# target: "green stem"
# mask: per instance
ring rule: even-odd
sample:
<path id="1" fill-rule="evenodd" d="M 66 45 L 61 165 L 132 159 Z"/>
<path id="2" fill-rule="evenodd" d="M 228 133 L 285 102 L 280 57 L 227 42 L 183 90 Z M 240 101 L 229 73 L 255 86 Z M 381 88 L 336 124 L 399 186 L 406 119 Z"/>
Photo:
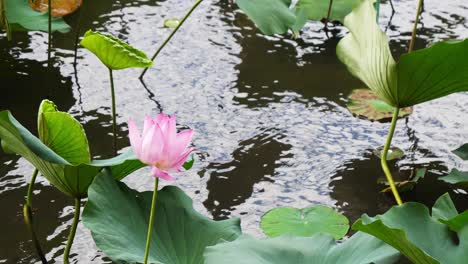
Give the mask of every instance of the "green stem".
<path id="1" fill-rule="evenodd" d="M 51 60 L 51 48 L 52 30 L 52 7 L 51 0 L 48 0 L 48 64 L 49 70 L 50 72 Z"/>
<path id="2" fill-rule="evenodd" d="M 113 147 L 114 155 L 118 154 L 117 153 L 117 136 L 116 117 L 116 110 L 115 91 L 114 86 L 113 73 L 112 69 L 109 68 L 110 82 L 111 89 L 112 107 L 112 122 L 113 136 Z"/>
<path id="3" fill-rule="evenodd" d="M 33 186 L 35 182 L 38 173 L 38 169 L 35 169 L 28 187 L 28 190 L 26 199 L 26 203 L 23 207 L 24 220 L 31 234 L 32 240 L 37 253 L 43 264 L 47 264 L 47 261 L 39 242 L 35 230 L 34 231 L 32 212 L 32 198 Z"/>
<path id="4" fill-rule="evenodd" d="M 148 229 L 146 245 L 145 250 L 144 260 L 143 264 L 147 264 L 148 259 L 149 255 L 151 241 L 152 229 L 154 221 L 156 203 L 157 201 L 158 182 L 158 178 L 156 176 L 154 187 L 153 195 L 152 200 L 152 204 L 149 222 Z"/>
<path id="5" fill-rule="evenodd" d="M 422 8 L 423 0 L 419 0 L 418 5 L 416 16 L 414 23 L 411 39 L 409 46 L 408 53 L 412 52 L 413 50 L 416 37 L 417 30 L 417 26 L 419 22 L 421 10 Z"/>
<path id="6" fill-rule="evenodd" d="M 376 20 L 377 22 L 379 21 L 380 13 L 380 4 L 381 6 L 380 0 L 377 0 L 375 4 L 376 14 L 377 12 L 376 16 Z"/>
<path id="7" fill-rule="evenodd" d="M 28 188 L 26 200 L 26 205 L 29 205 L 27 206 L 32 207 L 32 198 L 33 186 L 36 180 L 36 178 L 38 174 L 38 170 L 36 168 L 34 171 L 30 182 Z"/>
<path id="8" fill-rule="evenodd" d="M 394 181 L 390 170 L 388 166 L 387 161 L 388 152 L 390 148 L 392 140 L 394 134 L 399 113 L 399 108 L 397 107 L 394 111 L 390 128 L 386 142 L 381 156 L 381 165 L 383 169 L 392 192 L 396 201 L 398 205 L 402 205 L 402 201 L 399 194 Z"/>
<path id="9" fill-rule="evenodd" d="M 328 24 L 331 14 L 333 4 L 333 0 L 330 0 L 329 5 L 328 11 L 327 13 L 327 17 L 325 23 L 325 30 L 329 29 L 328 28 Z"/>
<path id="10" fill-rule="evenodd" d="M 63 257 L 64 264 L 69 264 L 69 255 L 73 242 L 76 232 L 77 227 L 79 220 L 81 204 L 81 199 L 79 198 L 75 198 L 75 209 L 73 222 L 70 231 L 66 246 L 64 253 L 64 259 Z"/>
<path id="11" fill-rule="evenodd" d="M 81 28 L 81 24 L 84 11 L 85 4 L 87 1 L 85 0 L 82 4 L 79 11 L 79 15 L 76 27 L 75 37 L 74 50 L 74 64 L 75 68 L 77 64 L 77 58 L 78 44 L 80 36 Z"/>
<path id="12" fill-rule="evenodd" d="M 189 10 L 177 26 L 171 33 L 164 41 L 160 47 L 157 50 L 152 57 L 151 60 L 154 61 L 155 59 L 166 45 L 171 39 L 179 29 L 184 23 L 191 14 L 196 8 L 203 0 L 197 0 L 194 4 Z M 149 68 L 145 68 L 139 78 L 142 79 L 146 73 L 148 69 Z"/>

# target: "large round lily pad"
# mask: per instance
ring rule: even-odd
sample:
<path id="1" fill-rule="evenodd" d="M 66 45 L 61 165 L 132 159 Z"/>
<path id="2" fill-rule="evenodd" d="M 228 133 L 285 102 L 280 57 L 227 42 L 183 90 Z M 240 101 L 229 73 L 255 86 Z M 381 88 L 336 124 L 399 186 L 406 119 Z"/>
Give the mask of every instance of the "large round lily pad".
<path id="1" fill-rule="evenodd" d="M 367 89 L 355 89 L 348 97 L 347 107 L 350 112 L 359 117 L 363 117 L 372 121 L 390 121 L 393 115 L 394 108 L 383 101 L 371 90 Z M 405 117 L 412 113 L 413 109 L 411 107 L 400 109 L 399 118 Z"/>
<path id="2" fill-rule="evenodd" d="M 115 181 L 109 170 L 103 170 L 102 174 L 96 177 L 89 190 L 89 199 L 83 212 L 83 224 L 92 231 L 93 238 L 98 248 L 102 250 L 108 257 L 119 263 L 141 263 L 145 250 L 146 238 L 152 201 L 152 192 L 137 192 L 121 182 Z M 171 264 L 204 264 L 203 253 L 206 247 L 234 240 L 241 234 L 239 218 L 220 221 L 213 221 L 194 210 L 192 200 L 180 189 L 174 186 L 167 186 L 158 191 L 154 225 L 148 263 Z"/>
<path id="3" fill-rule="evenodd" d="M 82 0 L 53 0 L 52 2 L 51 0 L 52 10 L 52 16 L 55 17 L 62 17 L 70 14 L 76 11 L 82 4 Z M 44 13 L 44 12 L 48 12 L 48 0 L 29 0 L 29 6 L 36 11 Z"/>
<path id="4" fill-rule="evenodd" d="M 345 236 L 349 228 L 349 220 L 343 215 L 328 207 L 319 205 L 302 209 L 287 207 L 276 208 L 266 213 L 262 218 L 261 223 L 261 227 L 265 233 L 270 237 L 275 237 L 286 234 L 305 237 L 314 235 L 318 233 L 323 233 L 331 235 L 336 239 L 340 239 Z"/>

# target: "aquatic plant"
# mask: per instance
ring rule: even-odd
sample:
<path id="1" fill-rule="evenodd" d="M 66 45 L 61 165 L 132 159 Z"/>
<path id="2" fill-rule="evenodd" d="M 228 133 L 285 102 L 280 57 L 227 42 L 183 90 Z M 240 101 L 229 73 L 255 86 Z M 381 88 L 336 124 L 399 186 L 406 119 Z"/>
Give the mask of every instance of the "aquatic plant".
<path id="1" fill-rule="evenodd" d="M 445 176 L 441 177 L 438 179 L 448 183 L 455 184 L 467 184 L 468 182 L 468 171 L 461 171 L 456 168 L 453 168 L 449 174 Z M 467 143 L 452 151 L 453 153 L 463 160 L 466 161 L 468 160 L 468 143 Z"/>
<path id="2" fill-rule="evenodd" d="M 352 228 L 358 231 L 367 233 L 374 236 L 392 246 L 409 259 L 415 264 L 438 263 L 442 264 L 465 263 L 468 256 L 468 210 L 460 214 L 457 211 L 449 195 L 445 194 L 438 199 L 432 209 L 432 216 L 427 207 L 420 203 L 410 202 L 394 207 L 382 215 L 371 217 L 364 215 L 354 224 Z"/>
<path id="3" fill-rule="evenodd" d="M 58 111 L 56 106 L 50 101 L 44 100 L 39 108 L 38 119 L 38 130 L 39 138 L 36 137 L 20 124 L 9 111 L 0 111 L 0 132 L 1 146 L 5 152 L 17 154 L 29 161 L 54 187 L 75 200 L 75 215 L 64 255 L 64 262 L 68 264 L 68 256 L 74 237 L 79 218 L 81 199 L 87 196 L 88 187 L 103 168 L 109 168 L 116 179 L 120 179 L 145 166 L 134 155 L 131 150 L 111 159 L 105 160 L 91 160 L 87 138 L 82 127 L 77 120 L 67 113 Z M 30 216 L 32 188 L 37 173 L 35 171 L 28 190 L 25 217 Z"/>
<path id="4" fill-rule="evenodd" d="M 172 23 L 174 22 L 173 20 L 168 27 L 174 27 L 173 31 L 170 34 L 157 49 L 151 58 L 151 62 L 152 60 L 153 62 L 160 53 L 164 47 L 168 44 L 171 39 L 179 29 L 193 12 L 199 5 L 204 0 L 196 0 L 196 1 L 193 5 L 181 20 L 176 23 Z M 141 74 L 139 78 L 142 79 L 146 73 L 148 69 L 149 68 L 145 68 Z M 165 20 L 165 25 L 169 25 L 166 22 Z"/>
<path id="5" fill-rule="evenodd" d="M 145 252 L 145 237 L 148 227 L 154 192 L 139 192 L 128 187 L 123 183 L 115 180 L 109 170 L 104 170 L 101 176 L 96 177 L 89 190 L 89 197 L 83 213 L 83 222 L 86 227 L 91 230 L 93 238 L 98 248 L 114 261 L 121 263 L 141 263 Z M 214 221 L 193 210 L 192 201 L 180 188 L 173 186 L 166 186 L 159 191 L 154 214 L 156 220 L 153 224 L 153 235 L 151 239 L 151 249 L 149 253 L 148 262 L 153 263 L 176 264 L 200 264 L 204 263 L 203 253 L 205 248 L 226 241 L 233 241 L 241 235 L 240 220 L 237 218 L 220 221 Z"/>
<path id="6" fill-rule="evenodd" d="M 398 64 L 393 58 L 388 43 L 388 38 L 375 22 L 376 12 L 373 6 L 374 0 L 365 0 L 352 11 L 345 19 L 344 24 L 351 32 L 339 42 L 337 49 L 338 58 L 347 66 L 350 72 L 364 82 L 382 100 L 394 108 L 391 126 L 381 159 L 381 163 L 393 193 L 398 204 L 402 203 L 386 161 L 386 156 L 393 137 L 400 109 L 442 97 L 455 92 L 468 91 L 468 60 L 461 57 L 468 55 L 468 40 L 460 41 L 446 41 L 437 43 L 428 48 L 402 55 Z M 417 12 L 419 18 L 421 3 L 420 0 Z"/>
<path id="7" fill-rule="evenodd" d="M 325 22 L 332 21 L 343 21 L 345 16 L 351 12 L 354 6 L 362 0 L 298 0 L 293 6 L 293 1 L 289 0 L 236 0 L 237 4 L 257 26 L 263 34 L 269 35 L 285 33 L 290 30 L 297 36 L 299 32 L 304 26 L 308 20 L 320 21 L 324 19 Z"/>
<path id="8" fill-rule="evenodd" d="M 148 59 L 145 53 L 110 35 L 91 31 L 93 30 L 88 30 L 81 41 L 81 45 L 96 55 L 109 70 L 110 83 L 112 103 L 112 118 L 113 142 L 114 153 L 117 153 L 117 138 L 116 115 L 115 95 L 113 74 L 113 70 L 120 70 L 130 68 L 145 68 L 149 67 L 154 63 Z"/>
<path id="9" fill-rule="evenodd" d="M 148 260 L 154 219 L 155 208 L 157 200 L 158 186 L 159 178 L 166 180 L 172 180 L 175 178 L 168 172 L 180 172 L 183 165 L 190 154 L 194 149 L 189 147 L 194 131 L 190 129 L 177 133 L 176 122 L 176 116 L 169 117 L 161 112 L 156 118 L 152 119 L 148 116 L 145 117 L 143 133 L 141 133 L 133 120 L 129 120 L 128 124 L 129 130 L 129 139 L 134 152 L 141 161 L 151 167 L 151 173 L 155 178 L 150 217 L 148 228 L 147 240 L 144 258 L 144 263 L 146 264 Z"/>

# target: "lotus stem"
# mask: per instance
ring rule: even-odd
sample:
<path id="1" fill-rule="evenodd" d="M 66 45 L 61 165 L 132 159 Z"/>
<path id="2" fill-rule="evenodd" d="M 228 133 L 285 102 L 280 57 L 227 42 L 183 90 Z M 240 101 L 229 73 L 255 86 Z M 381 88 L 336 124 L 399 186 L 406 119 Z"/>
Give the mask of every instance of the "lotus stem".
<path id="1" fill-rule="evenodd" d="M 333 0 L 330 0 L 329 5 L 328 11 L 327 13 L 327 17 L 325 23 L 325 30 L 329 29 L 328 28 L 328 24 L 331 14 L 333 4 Z"/>
<path id="2" fill-rule="evenodd" d="M 398 205 L 402 205 L 402 201 L 399 194 L 392 175 L 387 163 L 387 158 L 388 152 L 390 148 L 393 136 L 395 131 L 396 125 L 398 118 L 400 109 L 397 106 L 394 110 L 394 111 L 391 124 L 386 142 L 383 150 L 381 156 L 381 165 L 391 189 L 391 190 Z"/>
<path id="3" fill-rule="evenodd" d="M 51 60 L 51 49 L 52 31 L 52 7 L 51 0 L 48 0 L 48 67 L 50 72 Z"/>
<path id="4" fill-rule="evenodd" d="M 414 23 L 411 39 L 409 46 L 408 53 L 412 52 L 414 47 L 416 36 L 417 31 L 417 27 L 419 22 L 421 12 L 423 3 L 423 0 L 419 0 L 418 5 L 416 16 Z"/>
<path id="5" fill-rule="evenodd" d="M 35 182 L 38 173 L 38 169 L 35 169 L 28 187 L 27 197 L 26 199 L 26 203 L 23 207 L 24 220 L 26 225 L 28 228 L 31 234 L 32 240 L 33 243 L 37 253 L 43 264 L 47 264 L 47 261 L 39 242 L 35 230 L 34 231 L 32 212 L 32 198 L 33 186 Z"/>
<path id="6" fill-rule="evenodd" d="M 395 9 L 393 4 L 393 0 L 389 0 L 390 5 L 392 10 L 392 16 L 395 12 Z"/>
<path id="7" fill-rule="evenodd" d="M 157 201 L 158 182 L 158 178 L 156 177 L 155 179 L 153 195 L 152 199 L 152 203 L 150 217 L 148 227 L 147 239 L 146 243 L 144 259 L 144 264 L 147 264 L 149 255 L 151 241 L 152 229 L 154 221 L 156 203 Z"/>
<path id="8" fill-rule="evenodd" d="M 156 51 L 152 57 L 151 60 L 154 61 L 155 59 L 166 45 L 171 39 L 192 13 L 196 8 L 203 0 L 197 0 L 194 4 L 189 10 L 177 26 L 171 33 L 164 41 L 162 44 Z M 139 78 L 142 79 L 146 73 L 148 69 L 149 68 L 145 68 Z"/>
<path id="9" fill-rule="evenodd" d="M 111 89 L 112 107 L 112 117 L 113 141 L 113 147 L 114 155 L 118 154 L 117 153 L 117 137 L 116 118 L 116 110 L 115 91 L 114 86 L 113 73 L 112 69 L 109 68 L 110 82 Z"/>
<path id="10" fill-rule="evenodd" d="M 69 255 L 73 242 L 76 232 L 77 227 L 79 220 L 81 204 L 81 199 L 79 198 L 75 198 L 75 209 L 73 222 L 70 231 L 66 246 L 64 253 L 64 257 L 63 260 L 64 264 L 69 264 Z"/>
<path id="11" fill-rule="evenodd" d="M 87 0 L 83 1 L 82 6 L 80 7 L 78 20 L 77 22 L 75 35 L 74 52 L 74 65 L 76 68 L 77 62 L 77 58 L 78 44 L 80 36 L 82 17 L 84 12 L 84 8 L 86 1 Z"/>
<path id="12" fill-rule="evenodd" d="M 376 22 L 380 21 L 379 20 L 380 14 L 380 4 L 381 6 L 380 0 L 378 0 L 375 2 L 376 16 Z"/>

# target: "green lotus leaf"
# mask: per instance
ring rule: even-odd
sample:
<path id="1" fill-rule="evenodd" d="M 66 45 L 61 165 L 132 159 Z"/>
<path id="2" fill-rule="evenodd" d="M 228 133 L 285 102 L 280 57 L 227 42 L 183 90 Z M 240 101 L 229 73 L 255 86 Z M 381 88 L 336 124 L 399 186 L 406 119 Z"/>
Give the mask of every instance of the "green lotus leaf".
<path id="1" fill-rule="evenodd" d="M 296 7 L 301 9 L 306 10 L 309 19 L 318 21 L 324 18 L 327 18 L 330 2 L 330 0 L 299 0 Z M 343 22 L 344 18 L 352 11 L 354 6 L 363 0 L 333 0 L 332 7 L 330 14 L 330 21 L 338 21 Z"/>
<path id="2" fill-rule="evenodd" d="M 354 89 L 348 97 L 347 107 L 350 112 L 354 115 L 358 117 L 363 117 L 369 120 L 374 121 L 379 121 L 381 122 L 390 121 L 393 115 L 394 108 L 383 101 L 371 90 L 367 89 Z M 412 106 L 407 108 L 402 108 L 399 113 L 399 117 L 402 118 L 410 115 L 413 111 Z"/>
<path id="3" fill-rule="evenodd" d="M 152 66 L 153 62 L 147 57 L 145 53 L 110 35 L 88 30 L 80 43 L 84 47 L 89 50 L 99 58 L 103 64 L 105 64 L 109 69 L 116 70 L 131 68 L 146 68 Z"/>
<path id="4" fill-rule="evenodd" d="M 387 157 L 387 161 L 396 160 L 401 158 L 405 155 L 404 151 L 397 147 L 390 147 L 388 151 Z M 373 152 L 374 155 L 379 158 L 382 156 L 383 148 L 383 146 L 376 148 Z"/>
<path id="5" fill-rule="evenodd" d="M 317 234 L 312 237 L 303 237 L 283 236 L 261 240 L 257 240 L 248 236 L 243 236 L 233 242 L 225 243 L 221 243 L 212 247 L 208 247 L 205 252 L 205 264 L 283 264 L 287 263 L 302 264 L 360 264 L 377 263 L 381 264 L 394 263 L 398 260 L 399 256 L 398 252 L 383 242 L 371 236 L 358 232 L 349 239 L 339 244 L 330 236 L 323 234 Z"/>
<path id="6" fill-rule="evenodd" d="M 356 6 L 350 14 L 346 16 L 344 23 L 351 32 L 341 40 L 337 47 L 337 54 L 339 58 L 348 68 L 351 73 L 360 79 L 384 101 L 391 106 L 402 108 L 411 106 L 448 95 L 455 92 L 468 91 L 468 40 L 462 41 L 446 41 L 438 43 L 428 48 L 412 52 L 401 56 L 400 62 L 396 63 L 392 56 L 388 43 L 388 38 L 375 22 L 376 12 L 373 6 L 374 0 L 364 0 L 360 5 Z"/>
<path id="7" fill-rule="evenodd" d="M 37 12 L 30 8 L 27 0 L 4 0 L 5 10 L 6 17 L 10 26 L 11 26 L 11 30 L 22 31 L 48 31 L 48 13 L 43 13 Z M 64 20 L 60 18 L 52 18 L 52 31 L 58 31 L 64 33 L 68 32 L 70 30 L 70 26 L 66 24 Z"/>
<path id="8" fill-rule="evenodd" d="M 72 164 L 72 163 L 56 153 L 60 153 L 74 161 L 84 158 L 77 153 L 86 153 L 86 151 L 67 152 L 69 145 L 59 141 L 74 140 L 75 133 L 81 133 L 81 128 L 74 131 L 68 128 L 64 128 L 60 125 L 53 125 L 47 129 L 53 135 L 60 135 L 60 139 L 52 139 L 54 150 L 47 146 L 20 124 L 12 115 L 9 111 L 0 111 L 0 139 L 3 147 L 10 152 L 18 154 L 27 160 L 40 171 L 43 176 L 54 186 L 64 193 L 75 198 L 81 198 L 86 197 L 88 188 L 95 176 L 105 167 L 110 167 L 117 180 L 145 166 L 135 156 L 131 151 L 122 154 L 111 159 L 79 164 Z M 68 138 L 51 129 L 65 129 L 71 133 Z M 55 114 L 54 112 L 45 112 L 44 115 Z M 59 121 L 68 120 L 69 120 L 60 118 Z M 44 118 L 49 120 L 49 117 Z"/>
<path id="9" fill-rule="evenodd" d="M 70 163 L 74 165 L 85 163 L 89 163 L 91 160 L 88 141 L 83 128 L 79 122 L 68 113 L 58 111 L 54 103 L 45 99 L 41 104 L 38 115 L 38 123 L 39 137 L 41 141 L 58 155 Z"/>
<path id="10" fill-rule="evenodd" d="M 431 216 L 427 207 L 419 203 L 412 202 L 406 203 L 400 206 L 395 206 L 384 214 L 375 217 L 371 217 L 364 215 L 353 225 L 353 229 L 370 234 L 384 241 L 398 250 L 415 264 L 438 263 L 445 264 L 464 263 L 468 257 L 468 218 L 466 212 L 460 215 L 453 216 L 454 212 L 452 206 L 447 205 L 446 197 L 442 197 L 436 204 L 433 210 L 435 213 Z M 447 216 L 452 218 L 446 220 Z"/>
<path id="11" fill-rule="evenodd" d="M 169 28 L 175 28 L 180 24 L 180 20 L 177 18 L 169 18 L 171 19 L 166 19 L 164 22 L 164 27 Z"/>
<path id="12" fill-rule="evenodd" d="M 276 208 L 271 210 L 264 215 L 261 220 L 261 229 L 270 237 L 276 237 L 282 235 L 307 236 L 312 236 L 318 233 L 328 234 L 336 239 L 340 239 L 344 237 L 348 231 L 349 227 L 349 220 L 343 215 L 328 207 L 319 205 L 301 209 L 286 207 Z"/>
<path id="13" fill-rule="evenodd" d="M 464 184 L 468 183 L 468 171 L 461 171 L 455 168 L 451 170 L 451 171 L 448 175 L 441 177 L 438 178 L 438 179 L 451 184 Z"/>
<path id="14" fill-rule="evenodd" d="M 244 11 L 247 15 L 265 35 L 282 34 L 286 32 L 296 24 L 296 16 L 290 8 L 291 0 L 235 0 L 240 9 Z"/>
<path id="15" fill-rule="evenodd" d="M 462 159 L 464 160 L 468 160 L 468 143 L 465 143 L 465 144 L 461 146 L 455 150 L 451 151 Z"/>
<path id="16" fill-rule="evenodd" d="M 149 217 L 152 199 L 152 192 L 138 192 L 128 187 L 122 182 L 115 181 L 108 171 L 104 170 L 102 175 L 97 176 L 89 189 L 89 198 L 83 213 L 83 222 L 86 227 L 91 230 L 93 238 L 98 248 L 114 261 L 121 263 L 129 263 L 142 262 L 144 255 Z M 158 191 L 154 225 L 149 259 L 149 263 L 178 264 L 186 264 L 203 263 L 203 252 L 205 247 L 214 245 L 222 241 L 232 241 L 241 234 L 239 218 L 221 221 L 214 221 L 205 217 L 194 210 L 192 206 L 192 200 L 179 188 L 172 186 L 167 186 Z"/>

